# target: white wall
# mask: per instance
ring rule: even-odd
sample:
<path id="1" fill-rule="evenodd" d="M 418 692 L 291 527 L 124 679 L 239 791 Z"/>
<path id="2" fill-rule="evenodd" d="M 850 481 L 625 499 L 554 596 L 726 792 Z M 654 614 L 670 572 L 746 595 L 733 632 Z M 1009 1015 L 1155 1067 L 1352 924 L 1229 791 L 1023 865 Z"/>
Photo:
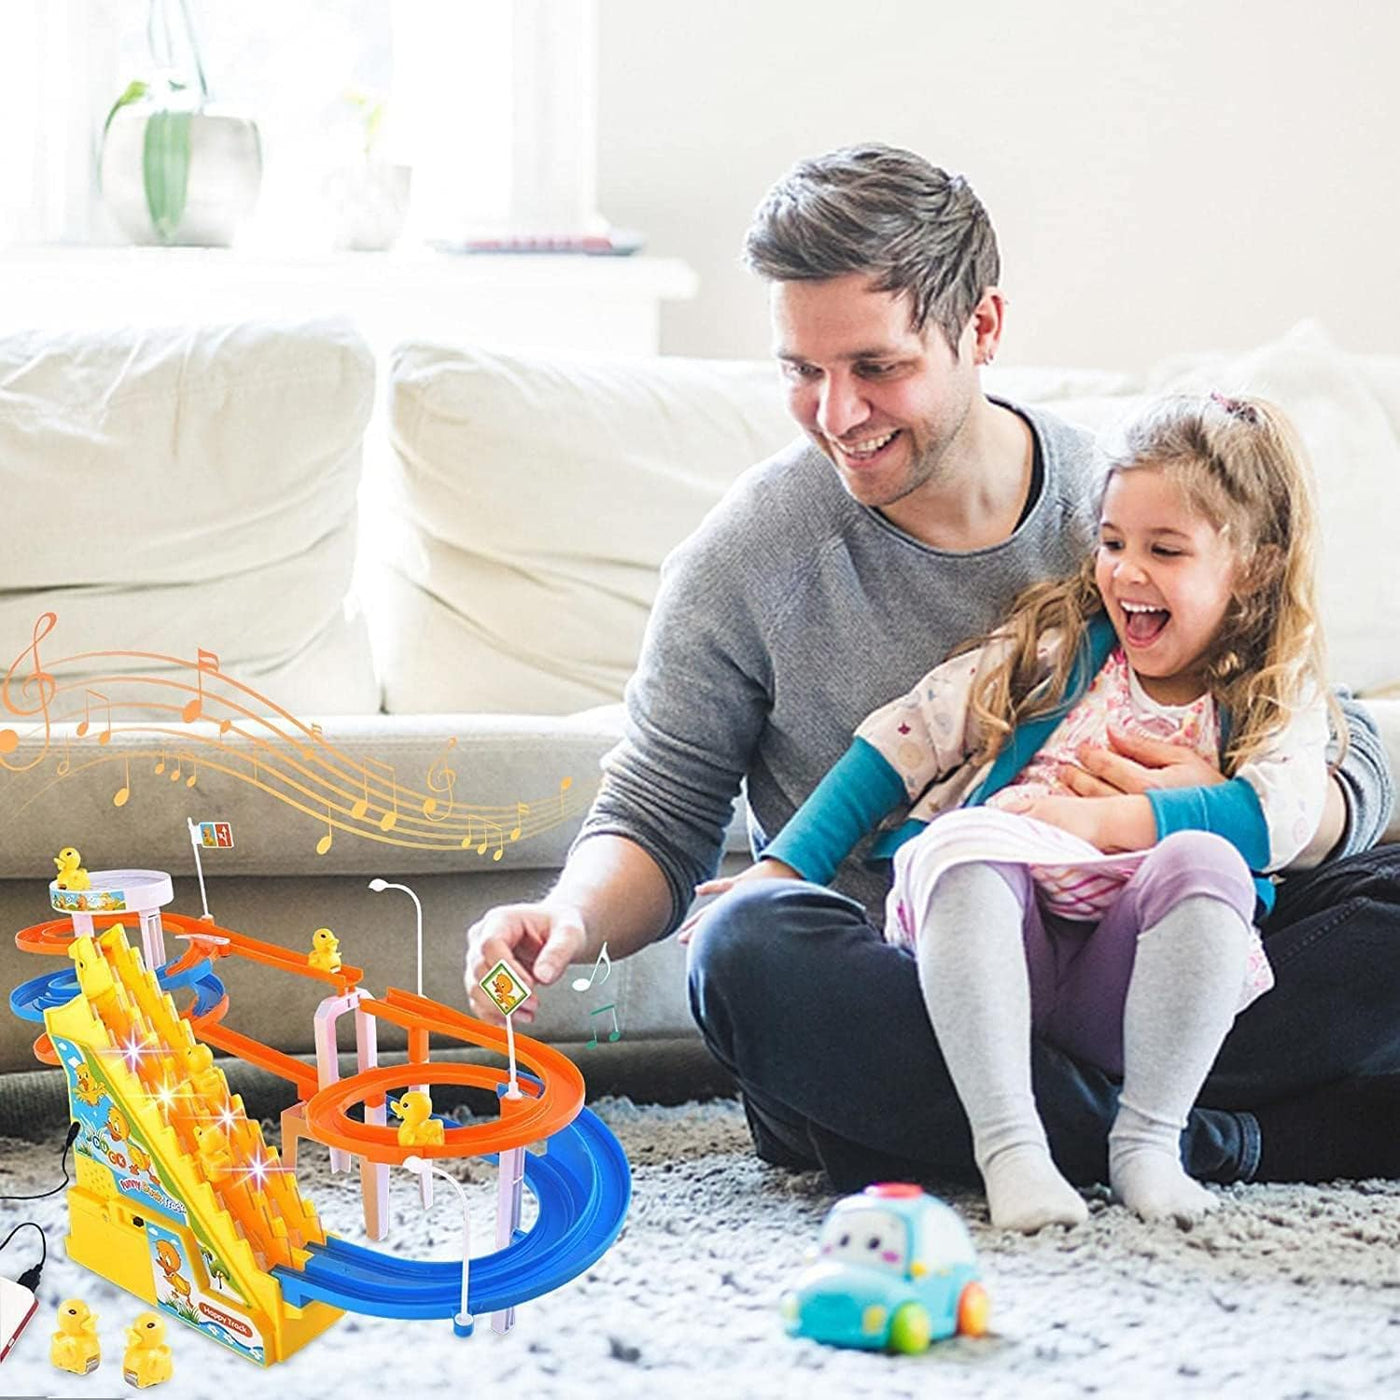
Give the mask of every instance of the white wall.
<path id="1" fill-rule="evenodd" d="M 1173 351 L 1247 346 L 1273 336 L 1304 315 L 1317 315 L 1350 350 L 1400 351 L 1400 158 L 1400 8 L 1386 0 L 1159 0 L 1141 7 L 1130 0 L 862 0 L 599 0 L 599 204 L 613 223 L 646 231 L 651 252 L 683 255 L 701 274 L 700 300 L 667 310 L 662 343 L 669 354 L 766 355 L 766 300 L 736 259 L 748 217 L 767 185 L 797 157 L 865 138 L 909 146 L 968 177 L 990 211 L 999 235 L 1011 312 L 1004 361 L 1137 368 Z"/>

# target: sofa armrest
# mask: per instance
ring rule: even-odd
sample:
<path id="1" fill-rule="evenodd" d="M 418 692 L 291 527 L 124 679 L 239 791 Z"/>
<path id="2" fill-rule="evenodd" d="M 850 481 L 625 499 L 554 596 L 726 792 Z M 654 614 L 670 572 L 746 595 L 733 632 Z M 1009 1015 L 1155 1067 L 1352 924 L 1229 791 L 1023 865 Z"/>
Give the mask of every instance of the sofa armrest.
<path id="1" fill-rule="evenodd" d="M 1400 789 L 1400 698 L 1381 698 L 1361 697 L 1361 701 L 1374 717 L 1389 759 L 1392 775 Z M 1381 838 L 1382 843 L 1400 843 L 1400 802 L 1396 803 L 1388 826 Z"/>
<path id="2" fill-rule="evenodd" d="M 30 733 L 7 759 L 12 771 L 1 775 L 4 801 L 0 809 L 0 878 L 53 877 L 53 857 L 63 845 L 78 846 L 87 869 L 150 867 L 183 872 L 193 868 L 185 819 L 230 822 L 234 847 L 205 853 L 206 872 L 216 876 L 446 873 L 466 869 L 546 869 L 560 866 L 599 782 L 599 761 L 619 737 L 618 718 L 595 711 L 583 718 L 466 715 L 329 717 L 317 721 L 319 735 L 278 719 L 284 740 L 255 720 L 222 737 L 211 724 L 113 728 L 109 742 L 99 745 L 93 732 L 80 740 L 72 723 Z"/>
<path id="3" fill-rule="evenodd" d="M 326 717 L 302 730 L 279 718 L 278 729 L 296 738 L 272 741 L 270 729 L 254 720 L 223 736 L 203 722 L 162 730 L 115 726 L 105 745 L 91 732 L 81 740 L 70 723 L 31 732 L 7 759 L 12 771 L 0 775 L 0 878 L 54 878 L 53 856 L 67 844 L 79 848 L 86 869 L 153 868 L 191 874 L 193 866 L 185 820 L 229 822 L 235 845 L 203 854 L 206 876 L 397 875 L 510 870 L 558 870 L 599 785 L 599 762 L 622 735 L 622 707 L 614 705 L 573 716 L 465 715 Z M 742 823 L 736 821 L 730 844 L 743 850 Z M 386 831 L 380 828 L 395 810 L 398 817 Z"/>

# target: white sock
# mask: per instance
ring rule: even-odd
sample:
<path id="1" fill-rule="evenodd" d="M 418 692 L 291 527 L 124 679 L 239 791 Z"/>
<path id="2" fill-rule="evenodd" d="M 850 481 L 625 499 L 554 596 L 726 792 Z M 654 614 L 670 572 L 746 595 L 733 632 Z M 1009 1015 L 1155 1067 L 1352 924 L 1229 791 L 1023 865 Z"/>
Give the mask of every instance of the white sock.
<path id="1" fill-rule="evenodd" d="M 1217 1207 L 1219 1201 L 1185 1173 L 1180 1157 L 1180 1135 L 1189 1111 L 1232 1024 L 1247 961 L 1248 929 L 1236 911 L 1219 900 L 1198 896 L 1182 901 L 1164 918 L 1140 935 L 1124 1011 L 1124 1078 L 1119 1111 L 1109 1137 L 1110 1184 L 1119 1198 L 1144 1220 L 1171 1220 L 1186 1226 Z"/>
<path id="2" fill-rule="evenodd" d="M 935 1034 L 972 1129 L 975 1157 L 986 1185 L 991 1221 L 996 1227 L 1032 1233 L 1049 1224 L 1077 1224 L 1088 1218 L 1085 1203 L 1054 1165 L 1033 1098 L 1030 1065 L 1030 995 L 1022 932 L 1023 913 L 1019 901 L 999 874 L 988 865 L 961 865 L 943 874 L 926 902 L 916 944 L 920 982 Z"/>

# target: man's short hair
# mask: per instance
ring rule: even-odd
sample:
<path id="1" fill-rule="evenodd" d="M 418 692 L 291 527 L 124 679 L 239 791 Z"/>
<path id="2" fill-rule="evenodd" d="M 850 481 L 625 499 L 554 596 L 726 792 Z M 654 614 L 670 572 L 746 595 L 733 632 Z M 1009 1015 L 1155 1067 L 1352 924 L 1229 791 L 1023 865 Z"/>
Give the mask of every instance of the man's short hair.
<path id="1" fill-rule="evenodd" d="M 909 295 L 912 328 L 921 333 L 931 319 L 955 353 L 963 330 L 986 289 L 998 283 L 1000 268 L 996 238 L 985 210 L 963 176 L 949 174 L 913 152 L 875 143 L 842 148 L 798 163 L 772 187 L 757 209 L 745 241 L 745 263 L 758 275 L 772 281 L 826 280 L 856 272 L 869 273 L 875 290 Z"/>

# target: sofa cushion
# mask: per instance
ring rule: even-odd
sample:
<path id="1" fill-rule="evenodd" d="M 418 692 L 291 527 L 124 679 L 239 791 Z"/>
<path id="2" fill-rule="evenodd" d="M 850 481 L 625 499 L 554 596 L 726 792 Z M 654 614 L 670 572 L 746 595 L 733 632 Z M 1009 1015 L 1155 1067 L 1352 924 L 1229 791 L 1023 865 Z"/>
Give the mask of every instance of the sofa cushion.
<path id="1" fill-rule="evenodd" d="M 1400 480 L 1400 402 L 1385 403 L 1379 394 L 1385 379 L 1366 374 L 1355 357 L 1341 353 L 1318 324 L 1303 322 L 1278 341 L 1241 354 L 1202 357 L 1179 368 L 1168 366 L 1149 379 L 1148 390 L 1219 390 L 1257 394 L 1278 403 L 1289 415 L 1307 446 L 1314 472 L 1322 545 L 1318 562 L 1319 601 L 1332 676 L 1363 695 L 1390 687 L 1400 678 L 1400 572 L 1392 566 L 1396 539 L 1395 483 Z"/>
<path id="2" fill-rule="evenodd" d="M 194 662 L 198 648 L 219 656 L 222 670 L 288 709 L 332 714 L 379 709 L 366 624 L 346 609 L 354 558 L 362 441 L 373 403 L 374 365 L 368 346 L 346 322 L 18 334 L 0 338 L 0 450 L 10 528 L 0 559 L 0 636 L 24 646 L 44 613 L 57 615 L 44 663 L 91 653 L 125 653 L 63 662 L 57 715 L 80 716 L 89 686 L 111 704 L 113 718 L 131 718 L 140 704 L 171 700 L 169 690 L 138 678 L 163 673 L 190 680 L 160 656 Z"/>
<path id="3" fill-rule="evenodd" d="M 664 555 L 692 530 L 738 474 L 794 436 L 771 364 L 673 359 L 547 359 L 411 344 L 395 352 L 389 404 L 397 476 L 382 515 L 384 573 L 376 575 L 373 631 L 389 712 L 470 711 L 567 712 L 618 699 L 634 665 Z"/>
<path id="4" fill-rule="evenodd" d="M 1395 546 L 1394 483 L 1400 479 L 1400 361 L 1343 354 L 1316 323 L 1302 322 L 1277 341 L 1246 352 L 1172 357 L 1139 377 L 1105 376 L 1097 388 L 1092 376 L 1033 370 L 998 371 L 988 378 L 988 387 L 1018 399 L 1039 403 L 1108 436 L 1150 397 L 1166 393 L 1219 391 L 1260 395 L 1278 403 L 1290 416 L 1308 448 L 1316 483 L 1321 542 L 1318 565 L 1319 601 L 1332 677 L 1363 695 L 1392 689 L 1400 679 L 1400 573 L 1389 562 Z"/>

